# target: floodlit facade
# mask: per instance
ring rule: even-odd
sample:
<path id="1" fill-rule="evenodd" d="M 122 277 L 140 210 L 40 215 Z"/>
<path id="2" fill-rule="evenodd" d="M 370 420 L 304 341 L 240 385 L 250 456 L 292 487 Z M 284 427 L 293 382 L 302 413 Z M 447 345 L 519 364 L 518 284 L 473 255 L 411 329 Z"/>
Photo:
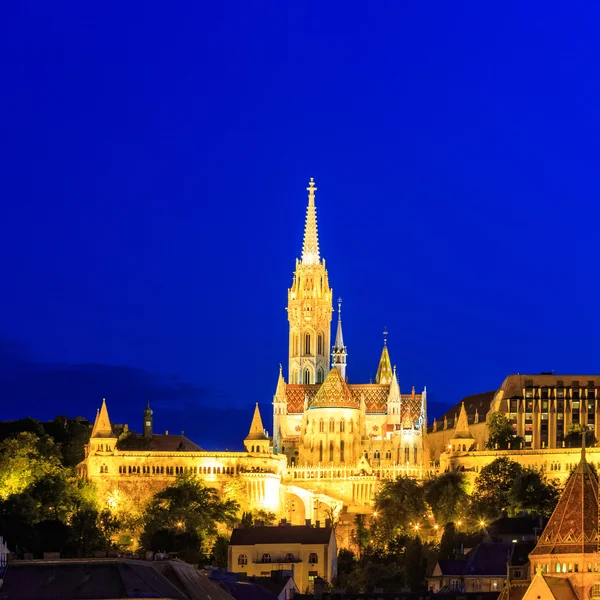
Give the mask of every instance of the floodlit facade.
<path id="1" fill-rule="evenodd" d="M 600 418 L 600 377 L 596 375 L 564 375 L 543 373 L 538 375 L 517 374 L 507 376 L 498 390 L 466 397 L 438 420 L 434 420 L 428 432 L 427 441 L 432 466 L 440 471 L 459 470 L 475 475 L 485 466 L 500 457 L 507 457 L 525 467 L 543 470 L 549 477 L 564 481 L 579 462 L 579 449 L 568 442 L 567 437 L 570 427 L 575 423 L 598 435 L 595 430 Z M 496 412 L 509 418 L 515 432 L 523 441 L 521 447 L 511 450 L 501 450 L 487 447 L 489 436 L 489 421 Z M 591 448 L 588 452 L 588 460 L 600 465 L 600 448 Z"/>
<path id="2" fill-rule="evenodd" d="M 429 464 L 425 440 L 427 421 L 426 391 L 402 394 L 395 369 L 391 362 L 386 333 L 374 383 L 348 383 L 347 369 L 351 370 L 342 329 L 341 300 L 336 303 L 336 336 L 331 346 L 331 323 L 334 312 L 333 295 L 325 262 L 320 256 L 315 199 L 316 184 L 310 179 L 302 255 L 296 263 L 292 284 L 288 291 L 287 317 L 289 322 L 288 381 L 281 366 L 273 401 L 273 433 L 270 437 L 265 430 L 258 404 L 255 408 L 248 436 L 244 439 L 245 452 L 207 452 L 184 436 L 158 435 L 153 432 L 153 415 L 149 405 L 144 412 L 143 437 L 147 442 L 140 450 L 117 449 L 117 434 L 110 421 L 106 404 L 99 410 L 84 460 L 78 467 L 79 474 L 95 479 L 110 501 L 117 502 L 119 495 L 144 494 L 154 493 L 179 473 L 190 473 L 224 491 L 232 488 L 232 481 L 241 482 L 244 506 L 266 509 L 296 525 L 304 524 L 306 519 L 321 520 L 339 514 L 344 505 L 352 512 L 370 512 L 374 495 L 382 481 L 404 475 L 421 478 Z"/>

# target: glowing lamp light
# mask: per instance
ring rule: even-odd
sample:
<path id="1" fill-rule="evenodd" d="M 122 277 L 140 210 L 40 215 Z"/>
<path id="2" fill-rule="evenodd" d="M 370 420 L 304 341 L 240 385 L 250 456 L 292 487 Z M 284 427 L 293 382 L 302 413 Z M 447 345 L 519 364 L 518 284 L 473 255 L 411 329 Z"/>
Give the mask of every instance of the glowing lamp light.
<path id="1" fill-rule="evenodd" d="M 183 528 L 184 524 L 183 522 L 179 521 L 180 522 L 176 522 L 178 523 L 176 524 L 178 528 Z"/>
<path id="2" fill-rule="evenodd" d="M 485 523 L 482 519 L 479 523 L 481 527 L 485 527 Z"/>
<path id="3" fill-rule="evenodd" d="M 461 526 L 462 525 L 462 521 L 459 520 L 457 523 L 458 526 Z"/>
<path id="4" fill-rule="evenodd" d="M 373 512 L 373 517 L 377 518 L 376 517 L 378 516 L 378 512 L 376 511 Z"/>
<path id="5" fill-rule="evenodd" d="M 437 531 L 439 528 L 440 527 L 436 524 L 435 526 L 434 524 L 434 529 Z"/>

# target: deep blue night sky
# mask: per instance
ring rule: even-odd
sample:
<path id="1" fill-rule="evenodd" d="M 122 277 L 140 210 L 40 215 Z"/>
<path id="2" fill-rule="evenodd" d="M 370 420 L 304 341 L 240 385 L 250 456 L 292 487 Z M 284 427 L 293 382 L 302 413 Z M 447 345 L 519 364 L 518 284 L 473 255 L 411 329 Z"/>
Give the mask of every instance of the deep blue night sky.
<path id="1" fill-rule="evenodd" d="M 335 294 L 344 298 L 344 328 L 350 381 L 367 381 L 376 371 L 385 324 L 402 391 L 428 386 L 431 418 L 465 395 L 497 388 L 509 372 L 599 372 L 599 205 L 600 7 L 590 2 L 572 3 L 338 2 L 233 2 L 169 3 L 7 2 L 0 7 L 1 126 L 0 151 L 2 285 L 0 302 L 0 419 L 82 414 L 91 418 L 105 395 L 112 419 L 138 429 L 147 396 L 154 404 L 156 429 L 182 430 L 205 448 L 240 448 L 257 400 L 270 430 L 270 405 L 280 363 L 287 359 L 287 290 L 301 245 L 308 177 L 315 176 L 321 248 Z"/>

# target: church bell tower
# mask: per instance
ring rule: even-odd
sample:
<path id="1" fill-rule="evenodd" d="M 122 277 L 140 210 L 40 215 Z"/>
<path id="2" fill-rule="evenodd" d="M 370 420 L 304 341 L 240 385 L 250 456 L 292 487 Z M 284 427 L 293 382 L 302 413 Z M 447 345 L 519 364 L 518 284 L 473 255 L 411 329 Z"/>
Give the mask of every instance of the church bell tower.
<path id="1" fill-rule="evenodd" d="M 330 329 L 333 309 L 332 302 L 332 291 L 329 286 L 328 275 L 325 265 L 325 260 L 320 258 L 318 238 L 315 198 L 316 187 L 312 177 L 308 189 L 308 203 L 301 260 L 296 259 L 296 267 L 291 288 L 288 289 L 289 352 L 288 381 L 293 384 L 311 384 L 323 382 L 329 370 Z"/>

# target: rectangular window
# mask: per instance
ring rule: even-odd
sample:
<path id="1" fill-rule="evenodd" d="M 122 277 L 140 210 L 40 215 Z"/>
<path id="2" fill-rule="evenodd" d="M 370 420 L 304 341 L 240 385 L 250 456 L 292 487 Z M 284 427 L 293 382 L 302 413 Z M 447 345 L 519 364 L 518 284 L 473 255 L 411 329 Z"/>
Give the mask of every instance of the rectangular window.
<path id="1" fill-rule="evenodd" d="M 579 388 L 574 388 L 572 391 L 572 399 L 575 400 L 579 400 L 580 398 L 580 392 Z"/>
<path id="2" fill-rule="evenodd" d="M 526 391 L 526 398 L 533 398 L 533 389 L 531 388 L 527 388 Z"/>
<path id="3" fill-rule="evenodd" d="M 546 400 L 550 397 L 549 396 L 548 388 L 542 388 L 541 398 Z"/>
<path id="4" fill-rule="evenodd" d="M 560 400 L 564 399 L 564 388 L 558 388 L 557 391 L 557 398 Z"/>

